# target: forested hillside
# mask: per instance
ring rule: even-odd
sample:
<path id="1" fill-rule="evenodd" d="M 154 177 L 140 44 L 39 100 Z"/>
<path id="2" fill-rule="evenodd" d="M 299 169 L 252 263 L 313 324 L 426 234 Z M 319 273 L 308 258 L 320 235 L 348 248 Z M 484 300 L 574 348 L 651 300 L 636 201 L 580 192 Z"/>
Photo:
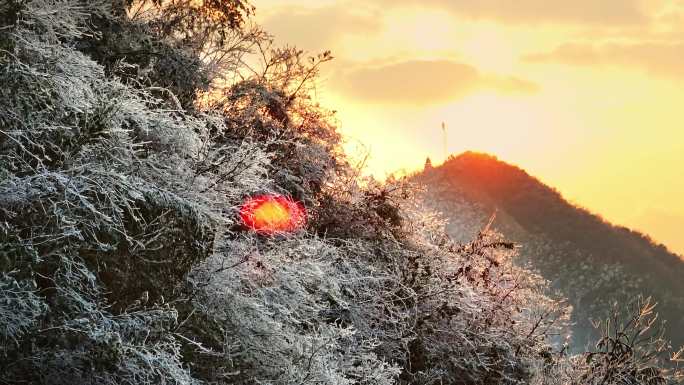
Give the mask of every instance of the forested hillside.
<path id="1" fill-rule="evenodd" d="M 298 49 L 273 47 L 270 36 L 252 22 L 253 7 L 241 0 L 0 0 L 0 384 L 505 384 L 671 384 L 680 374 L 664 368 L 668 347 L 651 326 L 654 310 L 643 302 L 628 320 L 615 319 L 604 331 L 605 339 L 589 352 L 572 355 L 554 341 L 566 333 L 570 308 L 546 295 L 547 281 L 512 263 L 515 247 L 485 226 L 466 243 L 455 242 L 445 234 L 443 219 L 419 204 L 416 187 L 405 180 L 376 181 L 361 178 L 342 153 L 332 114 L 307 97 L 320 65 L 333 57 L 327 52 L 310 58 Z M 276 193 L 296 200 L 308 210 L 306 227 L 295 232 L 265 235 L 250 230 L 240 219 L 240 206 L 248 197 Z"/>
<path id="2" fill-rule="evenodd" d="M 588 342 L 598 338 L 588 320 L 603 318 L 613 302 L 625 303 L 641 294 L 652 297 L 657 301 L 661 318 L 667 321 L 666 336 L 677 345 L 684 344 L 684 295 L 684 260 L 640 233 L 610 224 L 598 216 L 567 202 L 559 193 L 517 167 L 505 163 L 490 155 L 469 152 L 451 158 L 439 167 L 427 169 L 415 179 L 428 185 L 427 202 L 454 220 L 448 232 L 454 236 L 471 236 L 476 232 L 475 227 L 486 222 L 494 212 L 496 216 L 493 226 L 508 238 L 520 244 L 519 262 L 539 271 L 574 306 L 574 347 L 581 348 Z M 467 218 L 463 223 L 461 217 Z"/>

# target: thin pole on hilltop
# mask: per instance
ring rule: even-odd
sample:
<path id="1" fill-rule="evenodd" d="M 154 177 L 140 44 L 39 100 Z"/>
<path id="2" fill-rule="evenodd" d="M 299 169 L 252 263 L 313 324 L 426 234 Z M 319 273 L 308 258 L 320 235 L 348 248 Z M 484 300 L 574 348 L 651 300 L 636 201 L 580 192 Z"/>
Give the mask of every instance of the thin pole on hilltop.
<path id="1" fill-rule="evenodd" d="M 443 121 L 441 125 L 443 136 L 443 149 L 444 161 L 448 160 L 447 159 L 447 130 L 446 125 Z"/>

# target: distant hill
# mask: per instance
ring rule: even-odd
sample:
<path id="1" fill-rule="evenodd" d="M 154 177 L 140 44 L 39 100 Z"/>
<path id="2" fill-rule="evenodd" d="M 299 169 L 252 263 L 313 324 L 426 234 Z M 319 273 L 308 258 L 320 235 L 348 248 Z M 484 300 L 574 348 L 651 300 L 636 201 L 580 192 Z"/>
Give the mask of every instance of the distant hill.
<path id="1" fill-rule="evenodd" d="M 467 152 L 450 158 L 444 164 L 436 167 L 427 166 L 424 171 L 415 175 L 413 179 L 427 187 L 425 201 L 432 207 L 441 211 L 451 220 L 448 231 L 456 240 L 465 241 L 473 236 L 492 214 L 496 213 L 494 227 L 512 240 L 521 243 L 519 262 L 533 268 L 550 281 L 560 294 L 568 298 L 575 309 L 574 345 L 578 347 L 592 340 L 593 334 L 589 319 L 603 316 L 606 308 L 615 301 L 624 302 L 641 293 L 657 299 L 660 316 L 667 321 L 667 337 L 676 345 L 684 344 L 684 261 L 664 246 L 653 242 L 648 236 L 627 228 L 613 225 L 587 210 L 569 203 L 558 191 L 544 184 L 523 170 L 486 154 Z"/>

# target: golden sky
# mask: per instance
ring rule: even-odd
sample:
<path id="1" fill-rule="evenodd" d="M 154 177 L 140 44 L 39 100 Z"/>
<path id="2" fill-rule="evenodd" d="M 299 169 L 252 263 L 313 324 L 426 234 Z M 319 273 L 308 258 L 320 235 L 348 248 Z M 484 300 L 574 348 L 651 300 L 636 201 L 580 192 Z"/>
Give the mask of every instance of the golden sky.
<path id="1" fill-rule="evenodd" d="M 566 198 L 616 223 L 641 230 L 684 255 L 684 60 L 684 0 L 253 0 L 259 22 L 281 42 L 315 53 L 329 48 L 337 58 L 325 68 L 316 93 L 323 105 L 338 110 L 341 132 L 348 137 L 350 150 L 363 146 L 370 151 L 369 171 L 381 178 L 398 169 L 411 170 L 422 167 L 427 155 L 437 164 L 443 159 L 441 121 L 448 125 L 448 152 L 457 153 L 467 150 L 488 152 L 517 165 L 562 192 Z"/>

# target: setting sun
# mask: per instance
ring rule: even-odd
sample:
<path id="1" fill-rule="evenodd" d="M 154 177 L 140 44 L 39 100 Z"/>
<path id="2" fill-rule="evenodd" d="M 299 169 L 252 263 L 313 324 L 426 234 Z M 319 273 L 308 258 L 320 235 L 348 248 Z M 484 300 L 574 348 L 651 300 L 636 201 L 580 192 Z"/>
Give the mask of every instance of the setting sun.
<path id="1" fill-rule="evenodd" d="M 306 218 L 305 209 L 301 204 L 283 196 L 273 195 L 264 195 L 250 198 L 241 206 L 239 214 L 245 226 L 259 233 L 266 234 L 273 234 L 287 232 L 291 232 L 300 228 L 304 225 Z"/>

